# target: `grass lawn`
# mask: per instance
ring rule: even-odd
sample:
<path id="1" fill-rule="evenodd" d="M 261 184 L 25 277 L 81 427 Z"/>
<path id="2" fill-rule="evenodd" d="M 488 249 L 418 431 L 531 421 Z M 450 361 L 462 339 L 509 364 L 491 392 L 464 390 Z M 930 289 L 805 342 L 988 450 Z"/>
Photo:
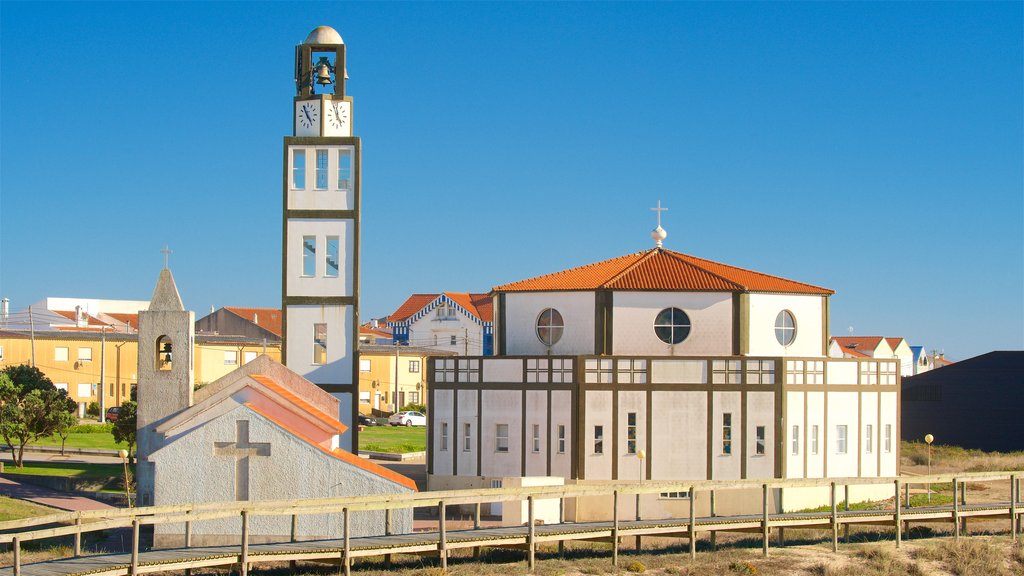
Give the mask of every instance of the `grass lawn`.
<path id="1" fill-rule="evenodd" d="M 61 511 L 55 509 L 22 500 L 14 499 L 0 496 L 0 522 L 48 515 L 56 513 Z"/>
<path id="2" fill-rule="evenodd" d="M 371 451 L 393 453 L 418 452 L 426 450 L 426 427 L 394 427 L 386 426 L 367 426 L 359 435 L 359 450 L 364 451 Z"/>
<path id="3" fill-rule="evenodd" d="M 121 449 L 127 449 L 127 443 L 116 443 L 113 438 L 112 434 L 108 432 L 94 432 L 74 433 L 70 433 L 64 447 L 69 448 L 95 448 L 116 450 Z M 53 446 L 61 446 L 61 439 L 57 436 L 45 437 L 33 443 L 38 445 Z"/>
<path id="4" fill-rule="evenodd" d="M 40 462 L 26 461 L 24 467 L 16 468 L 11 460 L 5 458 L 4 463 L 5 472 L 17 474 L 48 476 L 61 476 L 87 479 L 122 478 L 123 472 L 123 464 L 80 463 L 58 462 Z M 133 465 L 130 470 L 134 469 Z"/>

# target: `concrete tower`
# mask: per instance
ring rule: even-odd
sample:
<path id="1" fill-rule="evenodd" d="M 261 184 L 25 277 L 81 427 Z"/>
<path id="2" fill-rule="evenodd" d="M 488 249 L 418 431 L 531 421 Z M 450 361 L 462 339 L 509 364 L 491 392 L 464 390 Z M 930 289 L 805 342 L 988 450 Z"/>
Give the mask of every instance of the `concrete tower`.
<path id="1" fill-rule="evenodd" d="M 165 267 L 161 272 L 148 309 L 139 312 L 137 410 L 137 484 L 139 505 L 153 504 L 153 490 L 154 470 L 147 457 L 160 446 L 154 430 L 163 420 L 192 405 L 194 382 L 193 352 L 194 348 L 194 313 L 185 311 L 170 270 Z"/>
<path id="2" fill-rule="evenodd" d="M 360 182 L 360 139 L 352 136 L 352 98 L 345 96 L 345 46 L 338 32 L 323 25 L 313 30 L 304 42 L 295 48 L 296 95 L 293 101 L 293 135 L 284 139 L 283 210 L 283 282 L 282 286 L 283 338 L 282 358 L 286 366 L 339 399 L 339 419 L 351 428 L 341 439 L 341 448 L 351 450 L 357 445 L 355 421 L 358 379 L 357 369 Z"/>

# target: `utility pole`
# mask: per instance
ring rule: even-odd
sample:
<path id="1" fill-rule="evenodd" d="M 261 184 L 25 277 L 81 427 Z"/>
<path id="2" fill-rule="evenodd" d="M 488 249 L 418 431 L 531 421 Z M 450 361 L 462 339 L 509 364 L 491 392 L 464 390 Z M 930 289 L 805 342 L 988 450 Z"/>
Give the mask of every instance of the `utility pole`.
<path id="1" fill-rule="evenodd" d="M 464 355 L 468 357 L 468 345 L 469 341 L 468 336 L 468 328 L 464 328 Z"/>
<path id="2" fill-rule="evenodd" d="M 395 388 L 393 400 L 394 405 L 394 409 L 393 413 L 397 413 L 399 410 L 398 398 L 399 400 L 399 344 L 397 340 L 395 343 Z"/>
<path id="3" fill-rule="evenodd" d="M 34 369 L 35 366 L 35 341 L 34 324 L 34 320 L 32 307 L 31 304 L 28 308 L 30 324 L 31 342 L 31 364 Z"/>
<path id="4" fill-rule="evenodd" d="M 99 420 L 101 424 L 106 422 L 105 417 L 105 334 L 107 326 L 102 326 L 101 331 L 101 353 L 99 399 Z"/>

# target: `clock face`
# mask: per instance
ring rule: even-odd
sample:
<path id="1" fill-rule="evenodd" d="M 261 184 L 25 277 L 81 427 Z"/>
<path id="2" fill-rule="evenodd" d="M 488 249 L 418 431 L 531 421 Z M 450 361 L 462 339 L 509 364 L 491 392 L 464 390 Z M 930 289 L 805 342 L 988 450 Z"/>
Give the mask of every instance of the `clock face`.
<path id="1" fill-rule="evenodd" d="M 340 136 L 349 136 L 351 131 L 350 110 L 350 103 L 346 101 L 330 101 L 327 105 L 326 114 L 325 118 L 326 122 L 325 130 L 329 135 Z"/>
<path id="2" fill-rule="evenodd" d="M 314 102 L 302 102 L 297 104 L 296 115 L 296 120 L 297 132 L 301 132 L 305 133 L 313 128 L 313 132 L 319 132 L 319 106 Z"/>

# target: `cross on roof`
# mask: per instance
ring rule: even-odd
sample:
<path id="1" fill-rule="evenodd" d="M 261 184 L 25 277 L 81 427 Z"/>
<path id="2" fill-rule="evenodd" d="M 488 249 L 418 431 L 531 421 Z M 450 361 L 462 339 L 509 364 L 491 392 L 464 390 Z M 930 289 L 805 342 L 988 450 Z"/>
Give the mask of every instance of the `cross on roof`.
<path id="1" fill-rule="evenodd" d="M 235 480 L 235 498 L 239 501 L 249 500 L 249 456 L 271 456 L 271 443 L 249 443 L 249 420 L 238 420 L 236 424 L 236 442 L 214 442 L 214 456 L 234 456 L 236 461 Z"/>
<path id="2" fill-rule="evenodd" d="M 164 269 L 167 269 L 169 264 L 169 255 L 174 252 L 170 249 L 165 243 L 165 246 L 160 252 L 164 254 Z"/>
<path id="3" fill-rule="evenodd" d="M 659 199 L 657 208 L 650 208 L 651 211 L 655 211 L 657 214 L 657 227 L 661 227 L 660 217 L 662 211 L 668 211 L 668 208 L 664 208 L 661 206 L 661 202 Z"/>

